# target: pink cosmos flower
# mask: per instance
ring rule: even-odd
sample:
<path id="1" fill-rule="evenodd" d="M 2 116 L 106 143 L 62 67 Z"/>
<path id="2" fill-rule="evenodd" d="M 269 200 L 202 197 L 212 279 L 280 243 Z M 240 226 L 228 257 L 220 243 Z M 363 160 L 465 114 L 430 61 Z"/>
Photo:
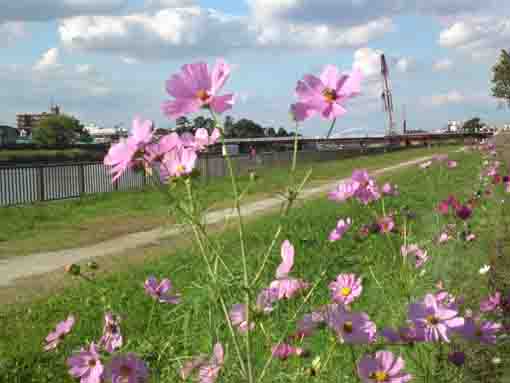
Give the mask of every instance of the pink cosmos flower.
<path id="1" fill-rule="evenodd" d="M 139 161 L 143 161 L 143 158 L 140 158 L 140 154 L 143 153 L 144 149 L 152 140 L 152 136 L 153 122 L 149 120 L 143 121 L 138 117 L 135 117 L 133 121 L 133 127 L 130 136 L 125 140 L 111 146 L 107 154 L 104 159 L 104 165 L 112 167 L 111 172 L 114 176 L 112 182 L 116 180 L 128 169 L 134 166 Z"/>
<path id="2" fill-rule="evenodd" d="M 349 229 L 352 223 L 351 218 L 347 218 L 346 220 L 342 219 L 339 220 L 335 229 L 331 232 L 329 236 L 329 240 L 330 242 L 334 242 L 342 238 L 344 233 Z"/>
<path id="3" fill-rule="evenodd" d="M 391 328 L 384 328 L 380 333 L 380 335 L 387 339 L 388 342 L 393 343 L 412 343 L 416 342 L 423 341 L 423 339 L 419 337 L 415 327 L 411 325 L 406 327 L 399 327 L 398 331 Z"/>
<path id="4" fill-rule="evenodd" d="M 290 298 L 300 291 L 309 287 L 309 284 L 301 279 L 289 278 L 288 275 L 293 266 L 294 260 L 294 248 L 288 240 L 285 240 L 282 245 L 281 250 L 282 263 L 278 267 L 276 271 L 276 277 L 277 279 L 272 282 L 269 287 L 278 290 L 278 299 Z"/>
<path id="5" fill-rule="evenodd" d="M 495 294 L 491 295 L 485 299 L 481 301 L 480 306 L 480 311 L 483 312 L 492 312 L 499 308 L 502 302 L 502 299 L 501 294 L 498 290 Z"/>
<path id="6" fill-rule="evenodd" d="M 195 144 L 198 150 L 203 150 L 206 146 L 215 144 L 217 142 L 221 135 L 219 129 L 215 128 L 209 136 L 207 129 L 203 128 L 200 128 L 196 130 L 194 138 L 195 140 Z"/>
<path id="7" fill-rule="evenodd" d="M 232 326 L 236 327 L 240 333 L 245 333 L 250 330 L 254 329 L 254 323 L 248 323 L 247 318 L 247 308 L 245 304 L 234 304 L 231 309 L 229 313 L 229 317 L 232 324 Z"/>
<path id="8" fill-rule="evenodd" d="M 166 153 L 163 158 L 160 173 L 160 177 L 162 181 L 166 181 L 170 177 L 179 177 L 191 173 L 194 169 L 197 158 L 197 155 L 194 149 L 185 147 L 178 147 Z"/>
<path id="9" fill-rule="evenodd" d="M 510 193 L 510 182 L 506 182 L 504 185 L 505 187 L 505 191 L 506 193 Z"/>
<path id="10" fill-rule="evenodd" d="M 261 312 L 267 314 L 273 311 L 272 304 L 278 300 L 278 296 L 279 290 L 278 288 L 263 288 L 258 295 L 256 301 L 255 307 L 256 311 Z"/>
<path id="11" fill-rule="evenodd" d="M 447 200 L 443 200 L 438 204 L 437 209 L 438 212 L 443 215 L 447 215 L 449 212 L 449 206 L 450 206 Z"/>
<path id="12" fill-rule="evenodd" d="M 215 382 L 224 363 L 224 353 L 222 343 L 216 343 L 213 349 L 213 354 L 209 361 L 207 361 L 207 357 L 203 354 L 193 358 L 192 360 L 186 363 L 180 372 L 183 380 L 185 380 L 196 370 L 198 370 L 198 381 L 201 383 L 211 383 Z"/>
<path id="13" fill-rule="evenodd" d="M 374 356 L 366 355 L 358 362 L 358 374 L 363 383 L 405 383 L 411 381 L 413 376 L 403 371 L 405 364 L 404 360 L 400 357 L 396 357 L 391 351 L 377 351 Z"/>
<path id="14" fill-rule="evenodd" d="M 146 149 L 146 157 L 148 162 L 161 162 L 165 154 L 175 149 L 179 148 L 183 146 L 183 144 L 178 134 L 174 132 L 163 136 L 156 142 L 147 145 Z"/>
<path id="15" fill-rule="evenodd" d="M 102 362 L 101 364 L 100 356 L 94 343 L 91 343 L 88 351 L 82 348 L 79 353 L 68 358 L 67 363 L 70 368 L 69 374 L 75 378 L 80 378 L 80 383 L 101 383 L 104 369 Z"/>
<path id="16" fill-rule="evenodd" d="M 411 244 L 406 246 L 402 245 L 401 248 L 401 253 L 404 258 L 407 258 L 408 255 L 411 255 L 415 257 L 415 264 L 416 268 L 420 268 L 428 259 L 427 252 L 419 248 L 417 244 Z"/>
<path id="17" fill-rule="evenodd" d="M 446 242 L 451 239 L 451 238 L 447 232 L 442 232 L 439 237 L 438 239 L 438 243 L 441 244 Z"/>
<path id="18" fill-rule="evenodd" d="M 148 382 L 149 376 L 149 372 L 144 362 L 131 352 L 126 355 L 117 355 L 113 357 L 105 372 L 105 378 L 114 383 L 143 383 Z"/>
<path id="19" fill-rule="evenodd" d="M 69 334 L 75 323 L 75 318 L 73 315 L 69 315 L 67 319 L 57 324 L 54 332 L 50 332 L 46 338 L 45 337 L 46 345 L 44 346 L 44 350 L 47 351 L 55 349 L 58 345 L 65 337 L 68 333 Z"/>
<path id="20" fill-rule="evenodd" d="M 471 233 L 467 234 L 465 239 L 466 239 L 467 242 L 470 242 L 475 240 L 476 239 L 476 235 L 474 233 Z"/>
<path id="21" fill-rule="evenodd" d="M 108 352 L 111 353 L 118 349 L 122 346 L 123 342 L 123 338 L 120 329 L 120 324 L 121 318 L 115 315 L 110 312 L 107 312 L 104 317 L 105 323 L 103 329 L 103 334 L 98 344 Z"/>
<path id="22" fill-rule="evenodd" d="M 358 186 L 355 191 L 354 195 L 359 201 L 365 205 L 373 201 L 378 200 L 381 196 L 376 183 L 374 179 L 370 176 L 366 170 L 362 169 L 363 170 L 354 170 L 351 177 L 352 181 L 358 184 Z"/>
<path id="23" fill-rule="evenodd" d="M 360 94 L 360 86 L 362 75 L 360 71 L 356 69 L 349 74 L 339 74 L 337 68 L 332 65 L 327 65 L 324 69 L 319 78 L 309 74 L 304 76 L 302 80 L 298 81 L 296 89 L 296 95 L 300 101 L 291 106 L 294 117 L 297 121 L 303 121 L 313 116 L 318 113 L 325 119 L 331 120 L 346 113 L 344 106 L 346 100 Z"/>
<path id="24" fill-rule="evenodd" d="M 337 276 L 336 280 L 329 284 L 329 289 L 331 292 L 331 298 L 334 302 L 339 303 L 346 305 L 352 303 L 355 299 L 361 295 L 362 289 L 362 280 L 354 274 L 341 274 Z"/>
<path id="25" fill-rule="evenodd" d="M 162 106 L 162 112 L 170 118 L 177 118 L 190 113 L 196 112 L 201 108 L 209 108 L 214 112 L 220 114 L 227 110 L 231 109 L 234 102 L 234 98 L 233 94 L 229 94 L 221 96 L 217 95 L 227 80 L 230 74 L 230 66 L 222 59 L 218 59 L 211 73 L 209 70 L 207 63 L 201 62 L 186 64 L 181 67 L 181 73 L 172 75 L 170 79 L 166 81 L 166 90 L 170 96 L 173 96 L 176 100 L 164 102 Z"/>
<path id="26" fill-rule="evenodd" d="M 459 331 L 464 337 L 470 340 L 475 341 L 482 343 L 489 344 L 495 344 L 497 339 L 497 335 L 502 328 L 501 324 L 488 321 L 483 321 L 483 322 L 478 319 L 472 318 L 466 318 L 464 325 Z"/>
<path id="27" fill-rule="evenodd" d="M 326 323 L 331 329 L 335 331 L 341 342 L 356 344 L 366 344 L 374 342 L 376 337 L 376 325 L 370 321 L 368 315 L 364 313 L 355 313 L 347 311 L 343 305 L 329 305 L 326 315 Z"/>
<path id="28" fill-rule="evenodd" d="M 173 295 L 169 295 L 169 293 L 172 289 L 172 285 L 170 280 L 165 278 L 159 284 L 155 276 L 151 276 L 145 281 L 144 285 L 145 291 L 151 296 L 156 299 L 161 303 L 165 303 L 178 304 L 180 301 L 180 294 Z"/>
<path id="29" fill-rule="evenodd" d="M 398 186 L 396 185 L 392 185 L 389 183 L 385 183 L 382 188 L 381 191 L 382 189 L 383 194 L 388 195 L 394 196 L 398 196 L 399 195 Z"/>
<path id="30" fill-rule="evenodd" d="M 288 359 L 291 355 L 301 356 L 305 353 L 303 349 L 299 347 L 295 347 L 285 343 L 281 343 L 274 346 L 273 346 L 271 351 L 274 358 L 282 359 L 284 360 Z"/>
<path id="31" fill-rule="evenodd" d="M 430 167 L 432 165 L 432 161 L 427 161 L 422 163 L 418 166 L 423 169 Z"/>
<path id="32" fill-rule="evenodd" d="M 297 332 L 297 337 L 300 338 L 312 335 L 313 331 L 323 324 L 325 323 L 326 316 L 323 309 L 318 311 L 314 311 L 311 313 L 304 315 L 302 320 L 298 321 L 297 326 L 298 331 Z"/>
<path id="33" fill-rule="evenodd" d="M 450 168 L 456 168 L 458 164 L 457 161 L 451 160 L 450 159 L 447 163 L 447 167 Z"/>
<path id="34" fill-rule="evenodd" d="M 338 184 L 337 188 L 333 191 L 328 193 L 328 198 L 335 201 L 342 202 L 354 196 L 356 191 L 360 184 L 350 179 Z"/>
<path id="35" fill-rule="evenodd" d="M 385 216 L 380 218 L 377 222 L 379 227 L 379 232 L 383 233 L 387 233 L 391 232 L 394 228 L 395 227 L 395 223 L 392 217 L 390 216 Z"/>
<path id="36" fill-rule="evenodd" d="M 409 318 L 416 327 L 418 335 L 423 337 L 427 342 L 436 342 L 440 341 L 449 342 L 449 335 L 451 331 L 460 328 L 464 323 L 464 319 L 458 316 L 458 312 L 451 307 L 447 307 L 437 302 L 436 297 L 431 294 L 427 294 L 422 302 L 410 304 L 408 312 Z"/>

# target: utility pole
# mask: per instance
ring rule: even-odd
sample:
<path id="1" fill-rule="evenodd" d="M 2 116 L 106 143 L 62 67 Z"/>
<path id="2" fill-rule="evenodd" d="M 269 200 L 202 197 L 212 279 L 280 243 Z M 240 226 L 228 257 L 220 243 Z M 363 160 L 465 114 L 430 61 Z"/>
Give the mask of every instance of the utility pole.
<path id="1" fill-rule="evenodd" d="M 403 115 L 403 123 L 402 128 L 404 136 L 405 135 L 407 130 L 406 117 L 406 105 L 404 104 L 402 105 Z"/>
<path id="2" fill-rule="evenodd" d="M 386 131 L 387 135 L 390 136 L 394 134 L 393 107 L 392 95 L 389 82 L 389 72 L 386 60 L 384 54 L 381 54 L 381 74 L 383 78 L 383 88 L 382 97 L 385 111 L 388 112 L 388 120 L 389 125 Z"/>

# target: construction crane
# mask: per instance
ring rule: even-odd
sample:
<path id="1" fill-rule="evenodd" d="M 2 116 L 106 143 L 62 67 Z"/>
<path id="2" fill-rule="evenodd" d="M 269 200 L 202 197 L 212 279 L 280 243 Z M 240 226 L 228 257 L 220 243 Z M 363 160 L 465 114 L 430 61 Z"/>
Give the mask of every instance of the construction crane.
<path id="1" fill-rule="evenodd" d="M 381 73 L 383 80 L 383 90 L 381 95 L 383 102 L 384 106 L 384 110 L 388 113 L 388 126 L 386 130 L 386 135 L 389 136 L 396 134 L 394 129 L 393 110 L 394 112 L 393 104 L 392 95 L 390 87 L 389 78 L 389 72 L 387 63 L 384 54 L 381 54 Z"/>

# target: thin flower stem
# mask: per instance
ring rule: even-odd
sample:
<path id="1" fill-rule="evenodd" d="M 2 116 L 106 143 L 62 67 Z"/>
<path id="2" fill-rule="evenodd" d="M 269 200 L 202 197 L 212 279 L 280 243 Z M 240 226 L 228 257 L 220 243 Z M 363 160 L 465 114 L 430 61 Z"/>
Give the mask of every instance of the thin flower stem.
<path id="1" fill-rule="evenodd" d="M 328 139 L 329 139 L 332 132 L 334 128 L 336 121 L 336 116 L 333 121 L 326 137 Z"/>
<path id="2" fill-rule="evenodd" d="M 243 279 L 245 291 L 245 304 L 247 308 L 246 313 L 246 320 L 249 324 L 249 310 L 251 299 L 249 288 L 250 287 L 246 251 L 245 235 L 240 203 L 238 187 L 231 160 L 231 159 L 227 149 L 226 151 L 225 138 L 222 130 L 220 137 L 222 147 L 223 145 L 226 160 L 231 180 L 233 195 L 234 193 L 235 207 L 237 212 L 238 220 L 239 237 L 241 248 L 241 257 L 243 269 Z M 248 383 L 253 383 L 253 375 L 251 359 L 252 359 L 251 350 L 251 340 L 250 331 L 248 331 L 245 337 L 247 360 Z M 220 126 L 218 120 L 214 112 L 210 109 L 209 109 L 216 126 Z"/>
<path id="3" fill-rule="evenodd" d="M 157 299 L 154 299 L 150 313 L 148 323 L 145 332 L 145 336 L 146 336 L 148 332 L 152 321 L 153 315 L 157 301 Z"/>
<path id="4" fill-rule="evenodd" d="M 350 353 L 353 366 L 353 375 L 356 381 L 357 379 L 358 381 L 357 376 L 358 376 L 357 373 L 356 356 L 355 354 L 354 347 L 352 344 L 349 344 Z"/>

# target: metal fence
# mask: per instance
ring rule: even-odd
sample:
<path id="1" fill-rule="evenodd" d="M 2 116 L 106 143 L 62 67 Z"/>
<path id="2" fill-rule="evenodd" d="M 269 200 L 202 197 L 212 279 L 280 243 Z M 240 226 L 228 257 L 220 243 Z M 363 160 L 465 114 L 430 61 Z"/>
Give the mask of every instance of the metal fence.
<path id="1" fill-rule="evenodd" d="M 128 169 L 116 182 L 112 184 L 108 168 L 100 162 L 80 162 L 78 163 L 46 164 L 0 166 L 0 206 L 18 205 L 40 201 L 47 201 L 78 197 L 85 194 L 108 192 L 116 190 L 130 190 L 143 188 L 147 183 L 147 179 L 142 172 L 136 172 Z M 232 156 L 235 173 L 240 174 L 245 174 L 252 170 L 282 166 L 288 166 L 292 159 L 292 152 L 272 152 L 260 153 L 254 158 L 244 155 Z M 324 151 L 298 151 L 298 159 L 299 163 L 337 160 L 367 154 L 383 153 L 389 150 L 403 149 L 403 147 L 389 147 L 379 146 L 346 150 Z M 216 154 L 201 154 L 197 162 L 197 169 L 206 180 L 213 177 L 227 176 L 227 168 L 225 158 Z"/>

